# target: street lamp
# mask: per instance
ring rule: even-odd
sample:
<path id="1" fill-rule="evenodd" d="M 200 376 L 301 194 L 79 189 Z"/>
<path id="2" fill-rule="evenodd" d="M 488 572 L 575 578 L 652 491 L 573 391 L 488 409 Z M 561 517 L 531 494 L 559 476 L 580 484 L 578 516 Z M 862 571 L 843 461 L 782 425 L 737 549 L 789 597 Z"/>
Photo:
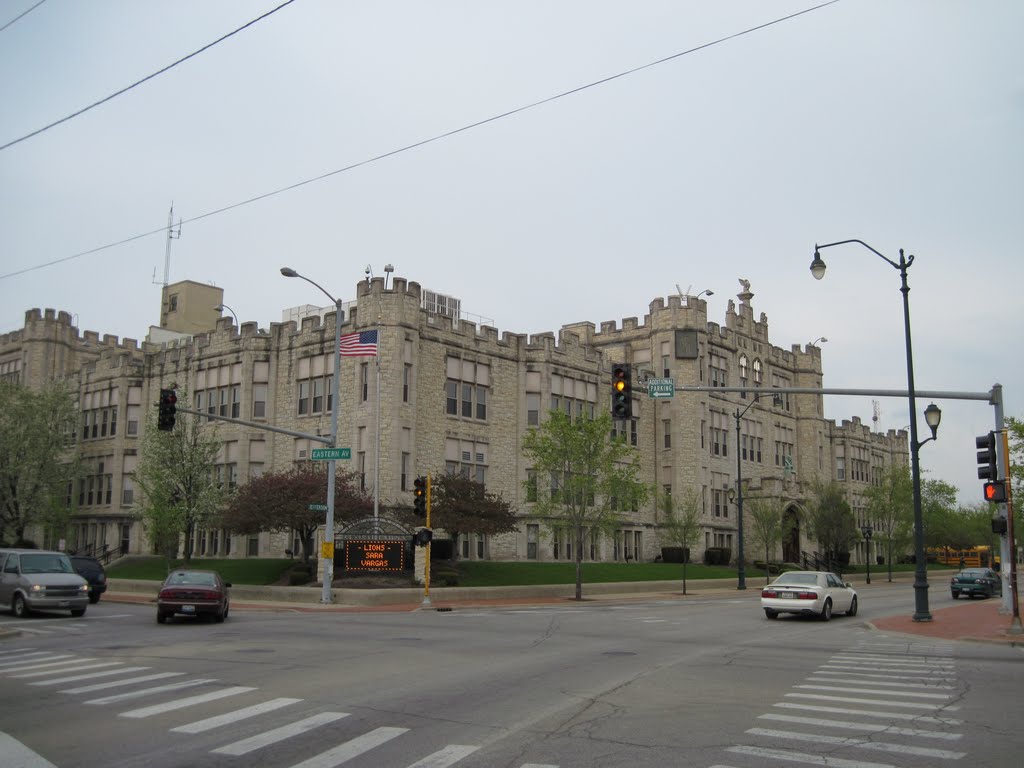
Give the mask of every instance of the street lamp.
<path id="1" fill-rule="evenodd" d="M 871 557 L 870 544 L 873 533 L 873 529 L 868 523 L 860 527 L 866 543 L 865 546 L 867 572 L 866 581 L 867 585 L 871 583 L 870 568 Z"/>
<path id="2" fill-rule="evenodd" d="M 705 289 L 698 293 L 695 298 L 698 299 L 705 294 L 709 297 L 714 295 L 713 291 L 709 289 Z"/>
<path id="3" fill-rule="evenodd" d="M 736 454 L 737 476 L 736 490 L 738 537 L 738 578 L 737 589 L 741 590 L 746 589 L 745 576 L 744 551 L 743 508 L 742 473 L 740 444 L 741 436 L 741 418 L 760 398 L 760 393 L 755 393 L 752 400 L 741 412 L 738 408 L 735 414 L 736 426 L 736 443 L 734 449 Z"/>
<path id="4" fill-rule="evenodd" d="M 220 304 L 213 308 L 215 311 L 222 312 L 227 309 L 231 313 L 234 318 L 235 322 L 235 326 L 240 328 L 240 326 L 237 315 L 234 310 L 227 306 L 228 305 Z"/>
<path id="5" fill-rule="evenodd" d="M 815 346 L 820 342 L 825 343 L 829 340 L 825 337 L 818 337 L 813 341 L 808 344 L 808 346 Z"/>
<path id="6" fill-rule="evenodd" d="M 330 444 L 331 448 L 337 448 L 338 422 L 338 415 L 340 408 L 339 390 L 340 370 L 340 333 L 342 318 L 342 303 L 340 299 L 336 299 L 319 284 L 288 267 L 282 267 L 279 272 L 286 277 L 297 277 L 311 284 L 323 292 L 336 307 L 334 345 L 333 349 L 334 365 L 332 388 L 332 398 Z M 332 601 L 332 589 L 334 570 L 334 557 L 333 548 L 335 537 L 334 522 L 335 500 L 336 459 L 329 459 L 328 474 L 326 524 L 325 536 L 331 544 L 329 558 L 324 558 L 324 567 L 321 603 L 329 605 Z"/>
<path id="7" fill-rule="evenodd" d="M 881 258 L 900 273 L 903 304 L 908 390 L 908 401 L 910 417 L 911 467 L 913 490 L 915 557 L 915 611 L 912 617 L 914 621 L 932 621 L 928 601 L 928 588 L 924 542 L 919 455 L 919 450 L 922 443 L 918 443 L 917 432 L 916 398 L 915 391 L 907 271 L 914 261 L 914 255 L 905 256 L 903 248 L 899 250 L 899 263 L 895 262 L 859 239 L 851 239 L 816 246 L 810 270 L 815 279 L 820 280 L 824 277 L 826 266 L 820 255 L 820 249 L 852 243 L 857 243 Z M 934 438 L 938 423 L 936 419 L 934 426 L 929 422 Z M 930 418 L 926 411 L 926 419 Z"/>

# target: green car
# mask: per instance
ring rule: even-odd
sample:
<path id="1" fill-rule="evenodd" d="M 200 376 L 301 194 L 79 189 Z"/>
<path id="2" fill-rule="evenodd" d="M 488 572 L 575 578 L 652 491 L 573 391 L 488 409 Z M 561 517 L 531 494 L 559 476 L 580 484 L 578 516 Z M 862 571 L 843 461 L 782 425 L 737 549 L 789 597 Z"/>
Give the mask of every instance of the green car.
<path id="1" fill-rule="evenodd" d="M 989 598 L 995 595 L 1001 595 L 1001 580 L 999 574 L 989 568 L 969 568 L 963 570 L 951 578 L 951 591 L 953 599 L 958 599 L 961 594 L 971 597 L 978 594 Z"/>

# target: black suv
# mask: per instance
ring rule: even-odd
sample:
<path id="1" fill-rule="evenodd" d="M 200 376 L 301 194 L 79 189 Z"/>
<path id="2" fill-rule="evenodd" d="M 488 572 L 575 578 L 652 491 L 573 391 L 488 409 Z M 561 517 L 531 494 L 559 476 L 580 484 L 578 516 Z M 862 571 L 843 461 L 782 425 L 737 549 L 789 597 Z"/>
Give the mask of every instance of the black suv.
<path id="1" fill-rule="evenodd" d="M 97 559 L 88 556 L 72 555 L 70 559 L 75 571 L 89 582 L 89 602 L 95 604 L 100 600 L 100 596 L 106 591 L 107 587 L 105 570 L 103 566 Z"/>

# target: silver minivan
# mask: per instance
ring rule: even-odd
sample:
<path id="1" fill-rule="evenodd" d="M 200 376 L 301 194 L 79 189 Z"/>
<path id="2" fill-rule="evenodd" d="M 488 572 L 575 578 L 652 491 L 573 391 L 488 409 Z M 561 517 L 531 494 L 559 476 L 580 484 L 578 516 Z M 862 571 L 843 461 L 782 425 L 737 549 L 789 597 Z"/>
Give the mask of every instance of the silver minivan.
<path id="1" fill-rule="evenodd" d="M 85 614 L 89 599 L 89 586 L 87 581 L 76 573 L 67 555 L 63 552 L 27 549 L 0 549 L 0 610 L 10 610 L 15 616 L 23 617 L 35 610 L 69 610 L 72 616 L 79 617 Z"/>

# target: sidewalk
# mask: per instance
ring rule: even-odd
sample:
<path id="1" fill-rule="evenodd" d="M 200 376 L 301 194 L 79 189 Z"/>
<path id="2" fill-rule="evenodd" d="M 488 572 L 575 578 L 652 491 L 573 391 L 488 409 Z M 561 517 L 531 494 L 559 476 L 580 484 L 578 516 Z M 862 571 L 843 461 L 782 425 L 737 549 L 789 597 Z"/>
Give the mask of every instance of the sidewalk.
<path id="1" fill-rule="evenodd" d="M 912 619 L 913 612 L 908 610 L 906 614 L 877 619 L 868 623 L 875 631 L 896 632 L 938 639 L 995 643 L 1024 648 L 1024 634 L 1010 634 L 1014 616 L 1000 613 L 1001 599 L 997 597 L 983 600 L 964 599 L 959 605 L 931 610 L 932 622 L 917 622 Z"/>

